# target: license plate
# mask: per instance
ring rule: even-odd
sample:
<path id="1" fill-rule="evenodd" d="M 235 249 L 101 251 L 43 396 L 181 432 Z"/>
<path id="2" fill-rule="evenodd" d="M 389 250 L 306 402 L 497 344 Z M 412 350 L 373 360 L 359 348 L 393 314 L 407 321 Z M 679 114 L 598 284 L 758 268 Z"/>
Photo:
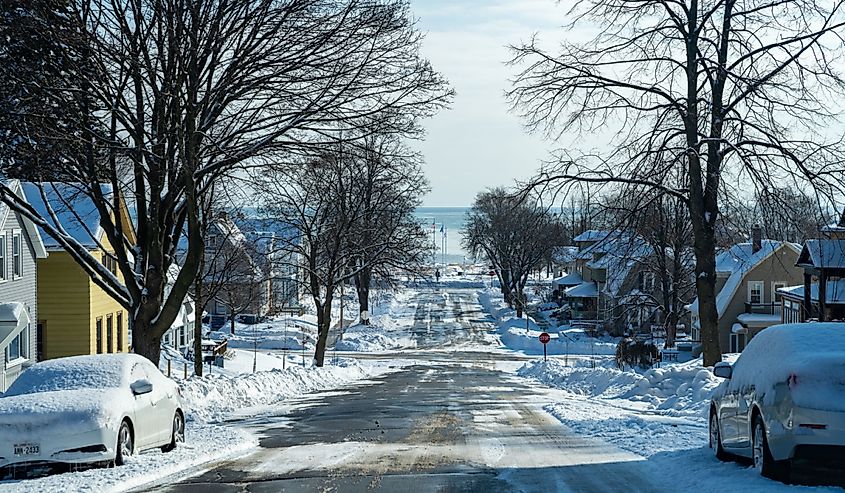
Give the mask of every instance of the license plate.
<path id="1" fill-rule="evenodd" d="M 19 456 L 37 455 L 40 451 L 40 446 L 37 444 L 14 444 L 14 455 Z"/>

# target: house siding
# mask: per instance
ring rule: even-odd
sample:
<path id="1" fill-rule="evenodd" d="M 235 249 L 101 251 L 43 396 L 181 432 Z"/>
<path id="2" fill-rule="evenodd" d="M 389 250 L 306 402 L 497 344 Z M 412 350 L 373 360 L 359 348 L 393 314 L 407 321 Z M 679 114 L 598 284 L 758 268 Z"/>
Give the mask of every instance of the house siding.
<path id="1" fill-rule="evenodd" d="M 76 355 L 90 354 L 93 346 L 90 335 L 92 330 L 89 326 L 90 314 L 89 292 L 90 288 L 88 275 L 82 270 L 69 254 L 63 251 L 52 250 L 47 258 L 39 261 L 38 278 L 39 319 L 44 322 L 44 338 L 43 345 L 45 359 Z"/>
<path id="2" fill-rule="evenodd" d="M 36 326 L 38 318 L 37 293 L 37 269 L 35 249 L 30 237 L 27 233 L 18 214 L 9 211 L 1 231 L 5 234 L 5 247 L 6 255 L 5 260 L 7 277 L 0 285 L 0 303 L 15 302 L 22 303 L 27 311 L 30 321 L 26 336 L 27 343 L 26 356 L 30 361 L 35 362 L 37 358 L 37 335 Z M 14 231 L 19 231 L 22 239 L 22 276 L 18 278 L 13 277 L 12 241 Z M 11 384 L 20 372 L 22 367 L 17 366 L 3 370 L 4 377 L 0 385 L 0 391 L 5 391 L 7 386 Z M 5 357 L 5 348 L 0 348 L 0 357 Z"/>

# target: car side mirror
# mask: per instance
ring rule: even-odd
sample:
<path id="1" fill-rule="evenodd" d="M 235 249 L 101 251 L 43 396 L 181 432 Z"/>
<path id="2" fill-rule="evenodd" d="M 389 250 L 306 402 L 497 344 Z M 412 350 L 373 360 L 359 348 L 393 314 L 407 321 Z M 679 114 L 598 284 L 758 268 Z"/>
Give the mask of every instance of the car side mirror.
<path id="1" fill-rule="evenodd" d="M 145 379 L 141 379 L 136 381 L 129 386 L 132 392 L 135 396 L 146 394 L 152 392 L 153 388 L 152 383 Z"/>
<path id="2" fill-rule="evenodd" d="M 716 377 L 727 379 L 731 379 L 732 375 L 733 368 L 731 364 L 726 362 L 719 362 L 714 366 L 713 373 Z"/>

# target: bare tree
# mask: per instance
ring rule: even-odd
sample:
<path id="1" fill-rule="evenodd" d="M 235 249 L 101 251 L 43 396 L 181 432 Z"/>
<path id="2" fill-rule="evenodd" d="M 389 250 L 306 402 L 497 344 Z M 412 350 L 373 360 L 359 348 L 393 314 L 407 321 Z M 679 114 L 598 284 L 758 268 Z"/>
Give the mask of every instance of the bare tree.
<path id="1" fill-rule="evenodd" d="M 491 263 L 500 283 L 501 289 L 506 302 L 517 310 L 517 316 L 521 317 L 526 303 L 524 288 L 531 272 L 550 256 L 555 244 L 552 233 L 555 227 L 552 217 L 545 209 L 529 202 L 526 198 L 517 198 L 505 189 L 496 188 L 478 194 L 473 205 L 467 213 L 463 234 L 463 243 L 468 252 L 475 256 L 483 256 Z"/>
<path id="2" fill-rule="evenodd" d="M 617 227 L 628 232 L 630 238 L 648 246 L 649 252 L 645 255 L 637 255 L 635 260 L 642 279 L 646 276 L 655 280 L 653 289 L 641 285 L 637 301 L 657 308 L 663 315 L 663 321 L 666 333 L 666 347 L 674 347 L 677 326 L 685 311 L 685 306 L 693 300 L 695 288 L 691 227 L 686 204 L 675 198 L 636 186 L 630 186 L 620 194 L 607 198 L 603 206 Z"/>
<path id="3" fill-rule="evenodd" d="M 576 25 L 598 25 L 598 35 L 585 42 L 564 42 L 557 53 L 542 48 L 536 40 L 514 47 L 514 64 L 521 67 L 509 96 L 515 110 L 523 116 L 529 128 L 556 139 L 568 132 L 607 129 L 613 140 L 611 149 L 602 153 L 562 153 L 556 163 L 550 164 L 533 184 L 565 187 L 574 182 L 590 182 L 609 187 L 636 184 L 682 201 L 687 207 L 692 225 L 704 360 L 707 367 L 720 361 L 715 298 L 715 249 L 722 191 L 731 187 L 741 190 L 769 190 L 774 183 L 799 189 L 813 189 L 819 198 L 832 202 L 843 193 L 841 140 L 827 137 L 825 131 L 836 118 L 836 102 L 843 95 L 843 82 L 835 68 L 837 50 L 842 50 L 843 2 L 755 0 L 578 0 L 570 7 L 571 29 Z"/>
<path id="4" fill-rule="evenodd" d="M 66 78 L 42 93 L 50 102 L 72 97 L 78 110 L 64 127 L 51 129 L 54 139 L 70 139 L 79 145 L 59 147 L 62 176 L 72 176 L 96 206 L 106 239 L 115 249 L 114 259 L 125 282 L 120 280 L 57 225 L 40 215 L 4 186 L 0 186 L 0 200 L 35 222 L 66 249 L 94 282 L 130 311 L 135 351 L 157 362 L 161 337 L 168 330 L 196 276 L 204 248 L 200 220 L 203 195 L 226 174 L 239 167 L 256 166 L 285 154 L 299 151 L 340 124 L 351 126 L 362 125 L 386 110 L 395 114 L 390 131 L 408 133 L 418 130 L 415 119 L 432 113 L 449 101 L 451 93 L 443 80 L 419 54 L 420 37 L 415 29 L 406 0 L 245 0 L 236 2 L 211 0 L 70 0 L 66 15 L 82 42 L 60 43 L 57 49 L 71 51 L 61 60 L 73 60 L 80 70 L 58 71 Z M 183 235 L 187 238 L 187 248 L 179 276 L 168 291 L 166 275 Z M 137 240 L 133 242 L 116 217 L 122 198 L 132 206 Z M 104 192 L 103 182 L 115 191 L 111 201 Z M 35 177 L 54 176 L 53 169 L 45 169 Z"/>
<path id="5" fill-rule="evenodd" d="M 355 226 L 357 233 L 353 235 L 349 248 L 356 253 L 353 266 L 355 272 L 354 279 L 359 307 L 359 314 L 369 313 L 370 290 L 375 276 L 390 285 L 394 272 L 418 272 L 431 253 L 427 238 L 414 215 L 414 211 L 421 204 L 421 197 L 430 189 L 421 168 L 421 156 L 407 149 L 397 137 L 376 134 L 363 140 L 360 149 L 353 150 L 350 158 L 358 161 L 363 173 L 361 182 L 354 185 L 363 207 L 359 225 Z M 370 321 L 362 315 L 360 322 L 367 325 Z"/>
<path id="6" fill-rule="evenodd" d="M 323 366 L 332 316 L 332 306 L 336 292 L 341 284 L 351 279 L 368 264 L 361 263 L 359 254 L 350 248 L 356 235 L 362 234 L 364 205 L 360 199 L 358 184 L 365 179 L 365 172 L 350 155 L 342 152 L 326 152 L 323 157 L 284 167 L 279 166 L 264 172 L 256 185 L 267 199 L 262 202 L 262 213 L 269 218 L 276 218 L 297 231 L 294 237 L 286 239 L 283 248 L 296 253 L 301 260 L 304 275 L 303 284 L 315 307 L 317 318 L 318 336 L 314 359 L 316 366 Z"/>

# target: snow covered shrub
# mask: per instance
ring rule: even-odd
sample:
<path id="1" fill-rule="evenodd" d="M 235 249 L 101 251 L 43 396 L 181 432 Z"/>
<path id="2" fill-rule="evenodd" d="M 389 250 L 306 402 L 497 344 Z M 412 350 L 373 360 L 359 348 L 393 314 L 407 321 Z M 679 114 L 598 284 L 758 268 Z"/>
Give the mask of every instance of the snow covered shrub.
<path id="1" fill-rule="evenodd" d="M 617 344 L 615 359 L 617 367 L 622 371 L 626 367 L 632 367 L 637 366 L 641 368 L 651 368 L 658 355 L 658 350 L 656 345 L 635 339 L 625 338 Z"/>

